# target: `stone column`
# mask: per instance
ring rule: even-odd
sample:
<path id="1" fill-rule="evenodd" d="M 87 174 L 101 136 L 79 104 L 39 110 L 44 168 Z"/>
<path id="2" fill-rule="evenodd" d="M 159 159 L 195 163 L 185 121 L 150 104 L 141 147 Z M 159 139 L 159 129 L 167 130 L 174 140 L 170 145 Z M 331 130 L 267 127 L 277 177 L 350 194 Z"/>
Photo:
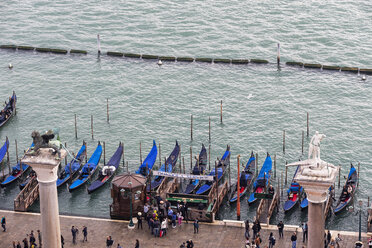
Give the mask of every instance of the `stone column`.
<path id="1" fill-rule="evenodd" d="M 307 197 L 309 203 L 308 210 L 308 239 L 307 248 L 315 248 L 324 247 L 324 232 L 325 234 L 324 228 L 325 224 L 324 213 L 324 209 L 325 203 L 328 197 L 328 191 L 329 185 L 324 185 L 320 186 L 319 184 L 310 186 L 303 183 L 302 185 L 306 191 Z"/>
<path id="2" fill-rule="evenodd" d="M 60 222 L 59 218 L 58 197 L 56 184 L 58 168 L 59 163 L 66 154 L 65 150 L 61 150 L 61 157 L 58 161 L 55 155 L 52 155 L 52 149 L 46 148 L 40 148 L 38 154 L 34 156 L 26 154 L 26 155 L 22 162 L 29 164 L 36 173 L 39 184 L 40 211 L 41 215 L 41 221 L 42 243 L 43 247 L 50 247 L 61 248 Z"/>

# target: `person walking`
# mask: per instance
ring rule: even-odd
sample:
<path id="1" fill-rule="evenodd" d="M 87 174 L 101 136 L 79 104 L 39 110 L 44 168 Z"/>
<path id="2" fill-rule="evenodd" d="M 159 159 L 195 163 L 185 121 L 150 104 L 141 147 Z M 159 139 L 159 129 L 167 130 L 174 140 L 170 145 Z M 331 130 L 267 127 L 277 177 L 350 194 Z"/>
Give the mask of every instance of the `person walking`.
<path id="1" fill-rule="evenodd" d="M 72 236 L 72 240 L 73 244 L 76 244 L 76 239 L 78 231 L 78 229 L 73 226 L 72 226 L 71 230 Z"/>
<path id="2" fill-rule="evenodd" d="M 31 232 L 29 236 L 30 247 L 31 246 L 34 244 L 35 244 L 36 240 L 32 229 Z"/>
<path id="3" fill-rule="evenodd" d="M 118 242 L 117 248 L 122 248 L 122 245 L 121 247 L 119 243 Z"/>
<path id="4" fill-rule="evenodd" d="M 274 237 L 272 232 L 271 231 L 269 238 L 269 248 L 273 248 L 276 242 L 275 237 Z"/>
<path id="5" fill-rule="evenodd" d="M 182 220 L 183 218 L 182 213 L 180 210 L 177 214 L 178 224 L 180 227 L 182 224 Z"/>
<path id="6" fill-rule="evenodd" d="M 139 240 L 137 239 L 136 238 L 135 248 L 140 248 Z"/>
<path id="7" fill-rule="evenodd" d="M 61 247 L 64 248 L 64 238 L 61 234 Z"/>
<path id="8" fill-rule="evenodd" d="M 262 240 L 259 233 L 258 232 L 255 240 L 255 243 L 257 248 L 260 248 L 260 246 L 262 242 Z"/>
<path id="9" fill-rule="evenodd" d="M 137 217 L 137 221 L 138 225 L 137 228 L 139 229 L 141 226 L 141 231 L 143 229 L 142 224 L 142 213 L 140 212 L 138 212 Z"/>
<path id="10" fill-rule="evenodd" d="M 37 230 L 38 235 L 39 247 L 41 248 L 42 246 L 42 235 L 40 231 L 41 230 Z"/>
<path id="11" fill-rule="evenodd" d="M 330 230 L 328 230 L 327 235 L 327 247 L 330 243 L 332 238 L 331 232 L 330 234 Z"/>
<path id="12" fill-rule="evenodd" d="M 85 226 L 83 226 L 83 231 L 82 229 L 83 235 L 83 242 L 86 241 L 87 243 L 87 227 Z"/>
<path id="13" fill-rule="evenodd" d="M 198 219 L 195 219 L 194 224 L 193 222 L 194 230 L 194 234 L 197 233 L 198 233 L 199 226 L 199 222 Z"/>
<path id="14" fill-rule="evenodd" d="M 111 248 L 114 242 L 115 241 L 113 241 L 111 236 L 107 236 L 106 242 L 106 246 L 107 248 Z"/>
<path id="15" fill-rule="evenodd" d="M 308 236 L 308 227 L 307 222 L 303 222 L 302 224 L 303 238 L 303 243 L 306 242 L 307 242 Z"/>
<path id="16" fill-rule="evenodd" d="M 161 222 L 161 229 L 164 237 L 167 233 L 167 221 L 168 223 L 167 218 L 163 218 L 165 219 Z"/>
<path id="17" fill-rule="evenodd" d="M 24 248 L 28 248 L 29 246 L 29 244 L 27 238 L 24 238 L 22 242 L 23 242 Z"/>
<path id="18" fill-rule="evenodd" d="M 2 216 L 1 223 L 2 229 L 3 227 L 3 232 L 6 232 L 6 220 L 5 216 Z"/>
<path id="19" fill-rule="evenodd" d="M 250 236 L 250 229 L 249 222 L 248 218 L 245 222 L 245 236 L 246 240 L 249 240 Z"/>
<path id="20" fill-rule="evenodd" d="M 340 248 L 340 244 L 342 240 L 339 233 L 338 233 L 336 238 L 335 239 L 336 244 L 336 248 Z M 372 246 L 370 247 L 371 248 L 372 248 Z"/>
<path id="21" fill-rule="evenodd" d="M 291 235 L 292 248 L 296 248 L 296 244 L 297 238 L 296 232 L 293 232 L 292 237 Z"/>
<path id="22" fill-rule="evenodd" d="M 284 225 L 283 221 L 281 221 L 277 224 L 279 235 L 279 239 L 284 237 L 283 236 Z"/>
<path id="23" fill-rule="evenodd" d="M 253 234 L 253 238 L 252 236 L 253 240 L 255 240 L 258 232 L 258 227 L 257 222 L 256 220 L 253 224 L 252 228 Z"/>
<path id="24" fill-rule="evenodd" d="M 334 239 L 335 238 L 332 238 L 330 244 L 329 243 L 329 248 L 336 248 L 336 243 Z"/>

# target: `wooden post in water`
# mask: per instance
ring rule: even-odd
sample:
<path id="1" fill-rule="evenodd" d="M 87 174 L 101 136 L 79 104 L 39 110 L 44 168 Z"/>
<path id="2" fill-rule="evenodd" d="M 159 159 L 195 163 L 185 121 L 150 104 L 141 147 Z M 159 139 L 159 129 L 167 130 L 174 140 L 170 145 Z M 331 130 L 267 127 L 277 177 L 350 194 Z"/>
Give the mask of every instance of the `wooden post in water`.
<path id="1" fill-rule="evenodd" d="M 370 207 L 370 198 L 369 195 L 367 201 L 368 199 L 367 203 L 367 206 Z"/>
<path id="2" fill-rule="evenodd" d="M 166 172 L 168 172 L 168 166 L 166 162 L 166 157 L 164 157 L 165 173 Z M 160 169 L 162 167 L 159 167 L 159 171 Z"/>
<path id="3" fill-rule="evenodd" d="M 85 146 L 85 163 L 87 163 L 87 145 L 85 141 L 83 139 L 83 143 Z M 70 171 L 71 171 L 71 170 L 70 169 Z"/>
<path id="4" fill-rule="evenodd" d="M 281 172 L 281 195 L 283 198 L 283 172 Z"/>
<path id="5" fill-rule="evenodd" d="M 304 153 L 304 131 L 302 131 L 302 156 Z"/>
<path id="6" fill-rule="evenodd" d="M 276 154 L 274 154 L 274 178 L 276 178 Z"/>
<path id="7" fill-rule="evenodd" d="M 209 162 L 209 172 L 211 169 L 210 165 L 211 157 L 211 144 L 209 144 L 209 158 L 208 156 Z"/>
<path id="8" fill-rule="evenodd" d="M 179 153 L 179 158 L 178 159 L 179 161 L 180 173 L 182 173 L 182 169 L 181 160 L 181 146 L 179 145 L 180 148 Z"/>
<path id="9" fill-rule="evenodd" d="M 103 142 L 103 149 L 104 161 L 104 165 L 106 165 L 106 161 L 105 148 L 105 142 Z"/>
<path id="10" fill-rule="evenodd" d="M 140 142 L 140 163 L 142 166 L 142 154 L 141 141 Z"/>
<path id="11" fill-rule="evenodd" d="M 9 172 L 8 175 L 11 175 L 10 163 L 9 152 L 9 141 L 7 136 L 6 135 L 7 149 L 6 153 L 7 157 L 7 161 L 8 167 Z M 20 169 L 22 172 L 23 168 L 22 163 L 20 163 Z"/>
<path id="12" fill-rule="evenodd" d="M 193 141 L 193 116 L 191 113 L 191 141 Z"/>
<path id="13" fill-rule="evenodd" d="M 91 115 L 91 131 L 92 139 L 94 139 L 93 130 L 93 115 Z"/>
<path id="14" fill-rule="evenodd" d="M 280 62 L 280 43 L 277 43 L 277 63 L 279 66 Z"/>
<path id="15" fill-rule="evenodd" d="M 129 163 L 130 162 L 126 161 L 126 168 L 127 174 L 129 171 Z"/>
<path id="16" fill-rule="evenodd" d="M 256 153 L 256 156 L 255 163 L 256 161 L 255 166 L 256 167 L 255 170 L 256 178 L 258 174 L 258 153 Z"/>
<path id="17" fill-rule="evenodd" d="M 18 151 L 17 140 L 15 140 L 16 153 L 17 165 L 19 160 L 18 157 Z"/>
<path id="18" fill-rule="evenodd" d="M 285 184 L 287 187 L 287 174 L 288 168 L 289 167 L 285 166 Z M 287 162 L 286 160 L 286 164 L 287 166 Z"/>
<path id="19" fill-rule="evenodd" d="M 190 145 L 190 169 L 192 172 L 192 148 Z"/>
<path id="20" fill-rule="evenodd" d="M 240 174 L 240 155 L 238 155 L 237 158 L 237 220 L 240 220 L 240 180 L 239 176 Z M 230 166 L 229 167 L 230 169 Z"/>
<path id="21" fill-rule="evenodd" d="M 124 170 L 125 162 L 125 155 L 124 142 L 122 143 L 123 145 L 123 159 L 122 157 L 123 168 Z"/>
<path id="22" fill-rule="evenodd" d="M 161 167 L 161 146 L 159 141 L 159 170 Z"/>
<path id="23" fill-rule="evenodd" d="M 341 170 L 341 165 L 339 165 L 339 169 L 338 182 L 338 188 L 340 188 L 340 184 Z"/>
<path id="24" fill-rule="evenodd" d="M 222 106 L 223 104 L 221 99 L 220 108 L 220 122 L 222 125 L 223 121 L 223 110 Z"/>
<path id="25" fill-rule="evenodd" d="M 283 130 L 283 152 L 285 155 L 285 130 Z"/>
<path id="26" fill-rule="evenodd" d="M 360 166 L 360 162 L 358 162 L 358 174 L 357 187 L 359 187 L 359 183 L 360 179 L 359 181 L 360 176 L 359 178 Z"/>
<path id="27" fill-rule="evenodd" d="M 209 115 L 209 144 L 211 141 L 211 119 Z"/>
<path id="28" fill-rule="evenodd" d="M 65 165 L 67 165 L 67 156 L 65 156 Z M 65 147 L 67 150 L 67 144 L 65 141 Z M 61 166 L 61 163 L 59 163 L 59 166 Z M 17 160 L 18 162 L 18 157 Z"/>
<path id="29" fill-rule="evenodd" d="M 101 53 L 100 40 L 100 36 L 101 35 L 97 34 L 97 45 L 98 51 L 98 55 L 99 57 Z"/>
<path id="30" fill-rule="evenodd" d="M 307 137 L 309 137 L 309 112 L 307 112 Z"/>
<path id="31" fill-rule="evenodd" d="M 217 165 L 217 161 L 215 161 L 215 173 L 216 187 L 216 191 L 217 195 L 216 197 L 217 209 L 216 214 L 218 217 L 219 207 L 219 197 L 218 192 L 219 194 L 218 189 L 218 178 Z"/>
<path id="32" fill-rule="evenodd" d="M 183 171 L 184 175 L 186 173 L 185 170 L 185 166 L 184 157 L 182 157 Z"/>
<path id="33" fill-rule="evenodd" d="M 109 102 L 107 97 L 107 121 L 109 124 Z"/>
<path id="34" fill-rule="evenodd" d="M 77 118 L 76 114 L 74 115 L 75 119 L 75 139 L 77 139 Z"/>
<path id="35" fill-rule="evenodd" d="M 228 187 L 230 190 L 231 182 L 231 173 L 230 164 L 228 167 L 228 174 L 229 172 L 228 178 L 229 176 L 228 181 L 229 179 L 228 186 L 230 187 Z"/>

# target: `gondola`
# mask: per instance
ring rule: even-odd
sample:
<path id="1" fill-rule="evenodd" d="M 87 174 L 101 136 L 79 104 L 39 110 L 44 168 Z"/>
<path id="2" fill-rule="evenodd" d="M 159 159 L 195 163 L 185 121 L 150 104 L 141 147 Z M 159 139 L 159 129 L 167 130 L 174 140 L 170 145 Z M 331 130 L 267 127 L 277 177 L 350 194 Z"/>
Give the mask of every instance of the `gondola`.
<path id="1" fill-rule="evenodd" d="M 335 208 L 334 209 L 334 213 L 336 214 L 342 211 L 353 199 L 358 181 L 358 177 L 357 172 L 354 166 L 351 163 L 351 167 L 346 181 L 338 201 Z"/>
<path id="2" fill-rule="evenodd" d="M 240 199 L 245 195 L 247 191 L 250 187 L 255 175 L 256 168 L 255 167 L 255 161 L 256 163 L 255 157 L 253 152 L 252 151 L 250 158 L 247 163 L 244 169 L 240 174 L 239 181 L 240 179 L 240 191 L 239 189 L 240 195 Z M 237 200 L 237 184 L 234 185 L 234 190 L 231 195 L 230 200 L 229 198 L 230 203 L 236 202 Z"/>
<path id="3" fill-rule="evenodd" d="M 301 210 L 303 210 L 307 208 L 308 206 L 308 201 L 306 193 L 305 193 L 304 197 L 301 202 L 300 205 Z"/>
<path id="4" fill-rule="evenodd" d="M 205 147 L 203 143 L 202 145 L 202 148 L 199 154 L 199 156 L 196 162 L 192 172 L 193 175 L 203 175 L 207 165 L 207 152 Z M 199 185 L 200 180 L 196 179 L 190 179 L 183 193 L 186 194 L 191 194 Z"/>
<path id="5" fill-rule="evenodd" d="M 230 150 L 230 146 L 227 146 L 227 148 L 224 154 L 217 164 L 217 174 L 218 180 L 220 180 L 224 174 L 227 167 L 228 166 L 230 165 L 230 157 L 231 153 Z M 195 194 L 203 194 L 208 192 L 212 187 L 213 183 L 215 183 L 215 181 L 208 181 L 200 187 L 196 192 Z M 216 174 L 215 167 L 209 174 L 209 176 L 215 176 Z"/>
<path id="6" fill-rule="evenodd" d="M 17 98 L 15 93 L 13 90 L 13 94 L 10 98 L 9 96 L 9 103 L 5 102 L 5 106 L 3 110 L 1 110 L 0 115 L 0 127 L 4 125 L 16 112 L 16 104 Z"/>
<path id="7" fill-rule="evenodd" d="M 303 187 L 302 187 L 296 182 L 294 180 L 295 177 L 299 168 L 299 166 L 297 166 L 296 170 L 293 177 L 290 188 L 287 191 L 287 199 L 284 203 L 283 208 L 285 212 L 291 210 L 299 201 L 303 193 Z"/>
<path id="8" fill-rule="evenodd" d="M 149 173 L 150 170 L 152 170 L 152 168 L 156 160 L 157 154 L 157 148 L 155 140 L 153 140 L 153 146 L 146 158 L 143 162 L 139 168 L 136 172 L 136 174 L 141 174 L 146 177 Z"/>
<path id="9" fill-rule="evenodd" d="M 81 168 L 79 172 L 79 176 L 69 187 L 69 191 L 71 192 L 76 189 L 85 184 L 91 176 L 93 176 L 96 170 L 97 170 L 98 164 L 100 160 L 102 152 L 102 147 L 100 143 L 99 141 L 96 149 L 92 155 L 87 163 Z"/>
<path id="10" fill-rule="evenodd" d="M 108 181 L 112 178 L 117 170 L 120 163 L 123 152 L 123 146 L 121 142 L 120 141 L 119 146 L 114 154 L 106 165 L 99 171 L 99 175 L 97 179 L 94 181 L 92 183 L 87 189 L 89 194 L 101 187 Z"/>
<path id="11" fill-rule="evenodd" d="M 22 163 L 21 164 L 22 159 L 18 162 L 16 166 L 13 166 L 11 171 L 10 173 L 0 185 L 2 186 L 0 187 L 4 187 L 15 181 L 21 177 L 30 167 L 28 164 Z M 34 146 L 33 142 L 30 147 L 27 151 Z"/>
<path id="12" fill-rule="evenodd" d="M 3 160 L 5 156 L 8 149 L 9 143 L 9 142 L 7 138 L 4 144 L 0 149 L 0 165 Z M 0 181 L 5 178 L 5 175 L 1 177 L 0 180 Z M 5 168 L 4 166 L 3 171 Z M 0 168 L 1 170 L 1 166 Z"/>
<path id="13" fill-rule="evenodd" d="M 173 150 L 170 155 L 166 160 L 165 164 L 162 164 L 160 169 L 158 170 L 160 171 L 165 172 L 172 172 L 174 169 L 176 165 L 177 160 L 179 155 L 180 149 L 178 142 L 176 140 L 176 144 Z M 147 185 L 147 192 L 149 192 L 158 188 L 165 178 L 165 177 L 160 176 L 156 176 L 151 182 L 151 184 Z"/>
<path id="14" fill-rule="evenodd" d="M 258 176 L 253 184 L 253 191 L 248 199 L 248 204 L 252 204 L 252 203 L 256 202 L 257 198 L 253 195 L 256 193 L 264 193 L 264 189 L 268 186 L 271 176 L 272 168 L 272 160 L 269 154 L 267 152 L 267 156 L 261 169 L 258 175 Z"/>
<path id="15" fill-rule="evenodd" d="M 85 158 L 86 158 L 86 146 L 85 142 L 84 142 L 77 154 L 71 161 L 71 162 L 66 165 L 64 169 L 60 174 L 58 178 L 56 183 L 57 187 L 59 187 L 63 185 L 71 179 L 72 180 L 81 167 L 82 163 L 83 163 Z"/>

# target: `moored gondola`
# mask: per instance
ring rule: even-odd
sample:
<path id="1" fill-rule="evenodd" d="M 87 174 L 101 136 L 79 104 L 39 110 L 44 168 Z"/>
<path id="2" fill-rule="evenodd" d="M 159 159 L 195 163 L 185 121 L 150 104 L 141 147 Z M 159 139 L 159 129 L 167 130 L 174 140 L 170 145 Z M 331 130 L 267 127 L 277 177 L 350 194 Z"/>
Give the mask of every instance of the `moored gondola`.
<path id="1" fill-rule="evenodd" d="M 193 175 L 203 175 L 207 165 L 207 152 L 205 147 L 203 143 L 202 145 L 202 148 L 199 154 L 199 156 L 196 162 L 192 172 Z M 199 186 L 200 180 L 198 179 L 190 179 L 188 183 L 187 184 L 186 189 L 182 192 L 185 194 L 190 194 Z"/>
<path id="2" fill-rule="evenodd" d="M 252 204 L 252 203 L 256 202 L 257 198 L 253 195 L 256 193 L 263 193 L 265 189 L 268 185 L 271 177 L 272 167 L 272 160 L 269 154 L 267 152 L 267 156 L 261 169 L 258 175 L 258 176 L 253 184 L 253 191 L 248 199 L 248 204 Z"/>
<path id="3" fill-rule="evenodd" d="M 293 177 L 291 184 L 288 190 L 287 191 L 287 199 L 284 203 L 283 207 L 284 211 L 288 211 L 292 209 L 299 201 L 303 193 L 303 189 L 298 183 L 294 181 L 294 179 L 298 171 L 299 167 L 298 165 L 297 167 Z"/>
<path id="4" fill-rule="evenodd" d="M 342 211 L 348 204 L 352 202 L 356 189 L 358 181 L 358 175 L 356 170 L 354 166 L 351 163 L 351 166 L 347 179 L 343 188 L 340 196 L 335 208 L 334 209 L 334 213 L 336 214 Z"/>
<path id="5" fill-rule="evenodd" d="M 1 110 L 0 115 L 0 127 L 4 125 L 16 112 L 16 106 L 17 98 L 15 93 L 13 90 L 13 94 L 10 98 L 9 96 L 9 102 L 5 102 L 5 106 L 3 110 Z"/>
<path id="6" fill-rule="evenodd" d="M 149 173 L 153 166 L 156 160 L 157 154 L 157 148 L 155 140 L 153 140 L 153 146 L 149 153 L 139 168 L 136 172 L 136 174 L 141 174 L 146 177 Z"/>

